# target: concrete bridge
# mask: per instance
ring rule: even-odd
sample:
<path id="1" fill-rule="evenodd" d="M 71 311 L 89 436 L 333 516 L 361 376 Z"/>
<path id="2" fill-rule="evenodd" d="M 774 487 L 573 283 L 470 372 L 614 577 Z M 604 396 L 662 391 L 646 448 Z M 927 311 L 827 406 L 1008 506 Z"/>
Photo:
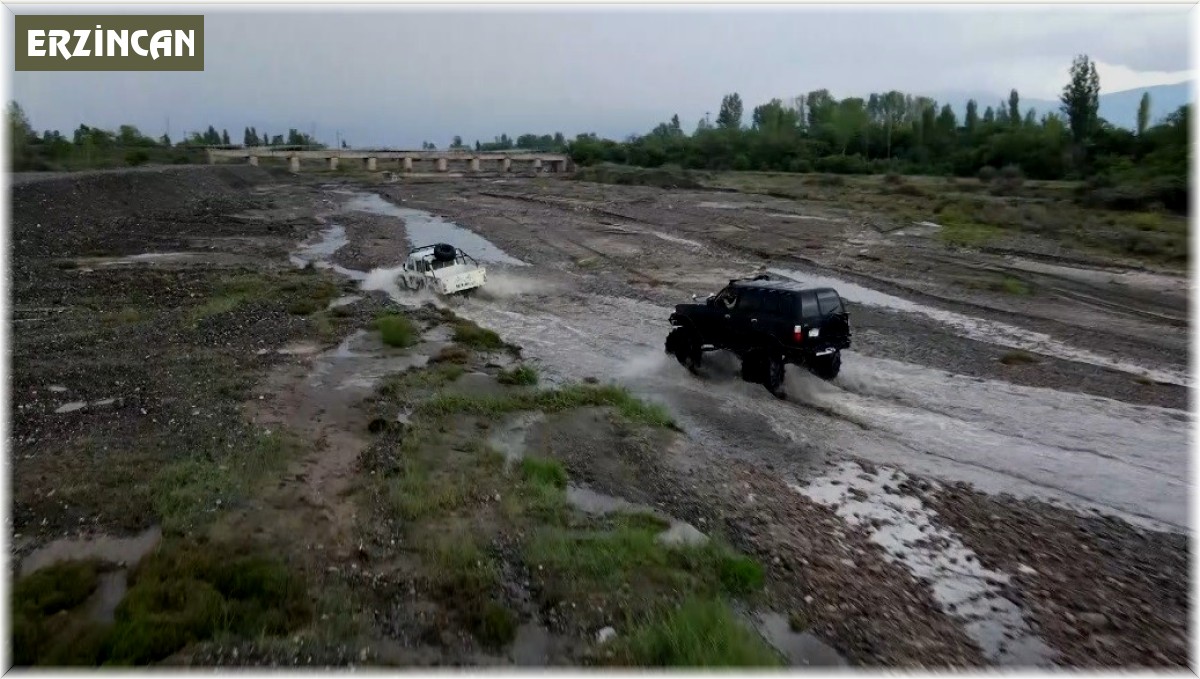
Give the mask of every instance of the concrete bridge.
<path id="1" fill-rule="evenodd" d="M 259 158 L 287 158 L 291 172 L 299 172 L 302 159 L 326 161 L 330 170 L 336 170 L 343 161 L 360 162 L 367 171 L 381 170 L 380 161 L 396 161 L 396 168 L 403 172 L 412 172 L 415 164 L 432 165 L 437 172 L 448 172 L 450 162 L 464 162 L 469 172 L 495 171 L 500 172 L 512 172 L 514 165 L 526 165 L 537 175 L 545 172 L 564 173 L 573 170 L 573 164 L 568 155 L 559 153 L 518 152 L 434 151 L 419 151 L 351 149 L 301 150 L 266 147 L 246 147 L 242 148 L 207 148 L 208 161 L 211 165 L 221 159 L 245 160 L 251 165 L 259 165 Z"/>

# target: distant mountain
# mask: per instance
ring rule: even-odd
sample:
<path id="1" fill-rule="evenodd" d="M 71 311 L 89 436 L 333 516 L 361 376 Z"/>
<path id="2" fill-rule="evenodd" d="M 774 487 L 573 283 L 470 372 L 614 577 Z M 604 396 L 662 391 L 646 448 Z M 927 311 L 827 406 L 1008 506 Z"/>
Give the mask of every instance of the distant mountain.
<path id="1" fill-rule="evenodd" d="M 1149 92 L 1151 101 L 1151 124 L 1155 124 L 1180 107 L 1192 100 L 1191 81 L 1176 84 L 1155 86 L 1100 94 L 1100 116 L 1114 125 L 1131 129 L 1136 128 L 1137 112 L 1143 92 Z M 1007 107 L 1007 93 L 957 92 L 938 95 L 926 95 L 937 100 L 939 106 L 949 102 L 961 122 L 965 115 L 967 100 L 976 99 L 981 117 L 988 106 L 995 108 L 1003 104 Z M 1022 116 L 1032 107 L 1036 110 L 1038 117 L 1047 112 L 1059 110 L 1059 101 L 1021 98 L 1020 105 Z"/>

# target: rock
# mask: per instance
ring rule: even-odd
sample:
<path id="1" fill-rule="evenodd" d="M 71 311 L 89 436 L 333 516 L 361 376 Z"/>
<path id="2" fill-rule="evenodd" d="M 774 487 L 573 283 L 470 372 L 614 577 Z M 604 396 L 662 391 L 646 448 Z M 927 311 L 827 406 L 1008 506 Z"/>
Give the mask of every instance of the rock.
<path id="1" fill-rule="evenodd" d="M 1025 575 L 1033 576 L 1039 574 L 1036 570 L 1024 564 L 1019 564 L 1017 568 L 1018 573 Z"/>
<path id="2" fill-rule="evenodd" d="M 601 629 L 597 634 L 597 643 L 604 644 L 616 637 L 617 634 L 615 629 L 612 626 Z"/>
<path id="3" fill-rule="evenodd" d="M 1096 612 L 1084 612 L 1077 616 L 1080 622 L 1094 629 L 1100 629 L 1108 626 L 1109 620 L 1107 616 L 1102 613 Z"/>

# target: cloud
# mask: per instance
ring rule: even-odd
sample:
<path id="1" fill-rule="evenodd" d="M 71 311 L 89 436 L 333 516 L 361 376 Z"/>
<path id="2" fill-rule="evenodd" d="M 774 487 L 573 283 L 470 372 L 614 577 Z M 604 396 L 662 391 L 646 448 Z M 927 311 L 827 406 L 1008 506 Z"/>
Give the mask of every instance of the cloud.
<path id="1" fill-rule="evenodd" d="M 772 97 L 786 98 L 824 86 L 840 97 L 893 89 L 919 93 L 984 89 L 1002 98 L 1014 86 L 1026 97 L 1056 97 L 1074 54 L 1086 53 L 1097 61 L 1105 91 L 1152 84 L 1189 72 L 1187 8 L 1077 8 L 954 9 L 856 7 L 843 9 L 801 7 L 739 8 L 687 7 L 669 8 L 381 8 L 343 12 L 296 7 L 269 14 L 235 7 L 188 7 L 186 12 L 206 14 L 206 70 L 202 73 L 13 73 L 12 90 L 38 128 L 72 129 L 81 122 L 112 127 L 128 121 L 157 136 L 169 120 L 173 136 L 212 124 L 238 139 L 245 125 L 282 135 L 292 126 L 332 142 L 337 131 L 353 145 L 417 146 L 426 139 L 443 146 L 456 134 L 469 141 L 528 132 L 593 132 L 616 137 L 645 130 L 677 113 L 689 130 L 708 111 L 714 116 L 723 94 L 739 91 L 748 111 Z M 14 11 L 43 14 L 47 9 L 21 5 Z M 164 9 L 146 6 L 138 12 L 157 13 Z"/>

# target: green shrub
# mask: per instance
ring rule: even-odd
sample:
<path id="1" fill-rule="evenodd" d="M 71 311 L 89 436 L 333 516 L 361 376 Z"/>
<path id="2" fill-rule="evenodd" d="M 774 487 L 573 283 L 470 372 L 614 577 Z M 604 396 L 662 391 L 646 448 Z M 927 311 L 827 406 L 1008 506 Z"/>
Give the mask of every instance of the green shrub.
<path id="1" fill-rule="evenodd" d="M 147 152 L 143 150 L 138 149 L 127 152 L 125 156 L 125 161 L 128 166 L 139 166 L 148 162 L 150 158 Z"/>
<path id="2" fill-rule="evenodd" d="M 614 642 L 616 663 L 622 665 L 662 667 L 773 667 L 782 665 L 782 659 L 762 638 L 739 622 L 727 604 L 720 600 L 692 598 L 631 630 L 628 636 Z"/>
<path id="3" fill-rule="evenodd" d="M 538 384 L 538 373 L 534 367 L 527 365 L 522 365 L 510 370 L 501 371 L 497 379 L 501 384 L 514 385 L 522 385 L 526 386 Z"/>
<path id="4" fill-rule="evenodd" d="M 996 168 L 991 166 L 982 166 L 977 173 L 977 177 L 980 182 L 984 184 L 989 184 L 998 176 L 998 172 Z"/>
<path id="5" fill-rule="evenodd" d="M 383 342 L 389 346 L 405 348 L 415 345 L 419 339 L 419 332 L 414 322 L 407 317 L 399 314 L 386 314 L 377 318 L 375 324 L 381 335 Z"/>
<path id="6" fill-rule="evenodd" d="M 459 320 L 454 323 L 454 331 L 453 340 L 462 344 L 476 349 L 489 350 L 497 350 L 506 346 L 497 333 L 489 329 L 483 328 L 471 321 L 465 320 Z"/>

